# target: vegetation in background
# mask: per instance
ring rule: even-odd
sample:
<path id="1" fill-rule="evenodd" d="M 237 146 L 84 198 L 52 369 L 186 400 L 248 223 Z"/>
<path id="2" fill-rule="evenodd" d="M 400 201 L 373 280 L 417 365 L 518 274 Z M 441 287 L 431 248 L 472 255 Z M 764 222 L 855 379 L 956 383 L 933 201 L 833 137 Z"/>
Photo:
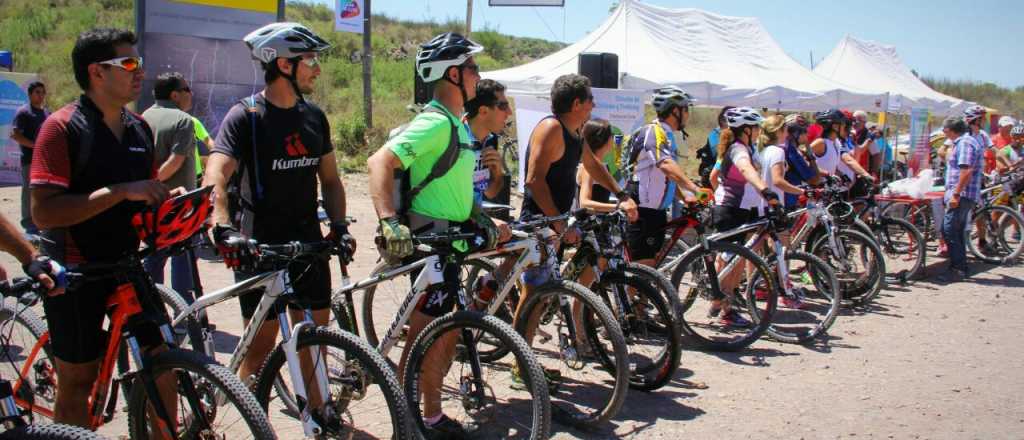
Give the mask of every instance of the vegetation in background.
<path id="1" fill-rule="evenodd" d="M 992 83 L 963 80 L 938 79 L 926 76 L 920 78 L 930 87 L 942 93 L 969 101 L 977 102 L 988 107 L 999 110 L 1001 114 L 1013 116 L 1019 118 L 1024 117 L 1024 86 L 1020 86 L 1015 89 L 1004 88 Z"/>

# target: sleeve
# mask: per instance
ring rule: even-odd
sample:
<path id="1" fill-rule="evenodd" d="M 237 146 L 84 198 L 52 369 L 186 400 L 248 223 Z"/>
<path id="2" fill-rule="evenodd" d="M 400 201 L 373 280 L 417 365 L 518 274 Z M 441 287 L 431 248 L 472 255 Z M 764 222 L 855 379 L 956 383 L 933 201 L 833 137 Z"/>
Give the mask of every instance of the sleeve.
<path id="1" fill-rule="evenodd" d="M 183 117 L 176 125 L 170 150 L 174 154 L 185 156 L 195 149 L 195 132 L 193 123 L 191 117 Z"/>
<path id="2" fill-rule="evenodd" d="M 322 111 L 318 111 L 319 115 L 323 129 L 322 133 L 323 135 L 323 143 L 322 141 L 323 149 L 320 156 L 328 154 L 334 151 L 334 148 L 331 139 L 331 133 L 330 124 L 325 114 Z"/>
<path id="3" fill-rule="evenodd" d="M 648 131 L 648 135 L 645 138 L 644 148 L 646 153 L 655 165 L 660 164 L 662 161 L 674 159 L 673 156 L 672 145 L 664 131 L 652 125 Z"/>
<path id="4" fill-rule="evenodd" d="M 976 158 L 974 157 L 976 154 L 976 149 L 969 146 L 961 145 L 957 145 L 955 151 L 956 166 L 959 168 L 969 168 Z"/>
<path id="5" fill-rule="evenodd" d="M 198 118 L 192 117 L 193 125 L 195 133 L 195 137 L 197 140 L 205 142 L 209 137 L 208 131 L 202 123 Z"/>
<path id="6" fill-rule="evenodd" d="M 48 118 L 42 126 L 36 141 L 29 177 L 30 187 L 48 187 L 69 188 L 71 172 L 68 143 L 68 134 L 65 124 L 55 118 Z"/>
<path id="7" fill-rule="evenodd" d="M 773 167 L 774 165 L 785 161 L 785 152 L 780 148 L 774 148 L 769 150 L 765 159 L 766 167 L 769 168 Z"/>
<path id="8" fill-rule="evenodd" d="M 746 148 L 738 148 L 730 147 L 728 154 L 730 158 L 731 163 L 736 164 L 742 159 L 749 161 L 751 160 L 750 156 Z"/>
<path id="9" fill-rule="evenodd" d="M 23 135 L 28 132 L 27 127 L 29 120 L 29 115 L 27 111 L 22 107 L 17 110 L 14 116 L 12 123 L 12 127 L 18 129 L 21 134 Z"/>
<path id="10" fill-rule="evenodd" d="M 982 139 L 983 145 L 980 146 L 983 148 L 991 148 L 994 144 L 990 136 L 987 132 L 982 131 Z"/>
<path id="11" fill-rule="evenodd" d="M 414 162 L 416 158 L 440 148 L 447 148 L 450 125 L 447 116 L 430 113 L 421 113 L 400 133 L 386 143 L 385 147 L 392 151 L 400 160 L 403 169 L 407 169 Z"/>
<path id="12" fill-rule="evenodd" d="M 242 104 L 237 104 L 229 110 L 229 111 L 222 122 L 212 152 L 224 154 L 239 160 L 243 147 L 249 144 L 251 135 L 251 127 L 249 124 L 248 115 Z"/>
<path id="13" fill-rule="evenodd" d="M 808 162 L 804 159 L 803 155 L 791 148 L 786 148 L 786 157 L 791 169 L 795 171 L 800 176 L 801 180 L 806 181 L 814 177 L 816 173 L 810 166 Z"/>

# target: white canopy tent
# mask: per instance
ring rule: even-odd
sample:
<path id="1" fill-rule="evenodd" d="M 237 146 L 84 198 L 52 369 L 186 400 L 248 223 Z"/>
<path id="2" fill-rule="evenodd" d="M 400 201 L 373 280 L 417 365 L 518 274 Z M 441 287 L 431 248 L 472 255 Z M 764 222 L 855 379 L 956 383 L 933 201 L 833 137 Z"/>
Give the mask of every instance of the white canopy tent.
<path id="1" fill-rule="evenodd" d="M 970 103 L 954 97 L 942 94 L 932 89 L 915 76 L 897 55 L 895 47 L 871 41 L 857 39 L 846 35 L 822 62 L 814 68 L 814 72 L 833 81 L 853 87 L 888 94 L 890 103 L 899 102 L 900 112 L 907 113 L 911 107 L 923 107 L 936 114 L 945 114 L 962 110 Z"/>
<path id="2" fill-rule="evenodd" d="M 677 85 L 695 96 L 702 105 L 741 105 L 785 110 L 816 111 L 831 107 L 852 107 L 878 111 L 885 102 L 885 93 L 873 93 L 838 84 L 810 71 L 787 55 L 756 18 L 723 16 L 692 8 L 676 9 L 658 7 L 633 0 L 623 0 L 604 23 L 581 40 L 551 55 L 521 66 L 483 73 L 484 77 L 501 81 L 514 93 L 547 94 L 557 76 L 576 72 L 580 52 L 610 52 L 619 56 L 620 88 L 651 90 L 664 85 Z"/>

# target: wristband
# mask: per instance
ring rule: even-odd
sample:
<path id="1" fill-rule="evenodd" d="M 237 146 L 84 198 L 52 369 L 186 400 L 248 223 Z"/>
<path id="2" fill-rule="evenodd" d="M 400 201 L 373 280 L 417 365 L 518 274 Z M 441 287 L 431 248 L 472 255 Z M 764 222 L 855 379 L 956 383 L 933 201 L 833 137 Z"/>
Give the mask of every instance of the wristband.
<path id="1" fill-rule="evenodd" d="M 621 202 L 630 197 L 627 191 L 625 190 L 621 190 L 613 195 Z"/>

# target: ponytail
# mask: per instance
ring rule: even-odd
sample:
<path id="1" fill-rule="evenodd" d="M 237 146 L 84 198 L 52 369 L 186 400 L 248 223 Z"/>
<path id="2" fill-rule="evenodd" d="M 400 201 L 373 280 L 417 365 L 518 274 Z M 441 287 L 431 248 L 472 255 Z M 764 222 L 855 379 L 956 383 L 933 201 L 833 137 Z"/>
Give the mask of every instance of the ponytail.
<path id="1" fill-rule="evenodd" d="M 729 148 L 735 141 L 736 137 L 731 128 L 730 129 L 722 130 L 719 137 L 719 144 L 717 148 L 717 160 L 720 161 L 725 157 L 726 153 Z"/>

